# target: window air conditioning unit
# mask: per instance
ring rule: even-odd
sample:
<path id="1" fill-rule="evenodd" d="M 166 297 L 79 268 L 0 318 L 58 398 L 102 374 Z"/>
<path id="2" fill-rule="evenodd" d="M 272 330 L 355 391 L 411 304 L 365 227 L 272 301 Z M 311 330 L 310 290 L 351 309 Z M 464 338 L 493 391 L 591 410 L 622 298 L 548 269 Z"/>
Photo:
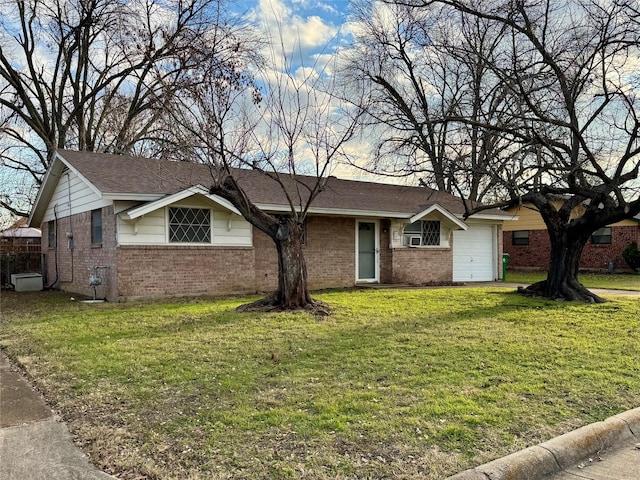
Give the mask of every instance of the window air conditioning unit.
<path id="1" fill-rule="evenodd" d="M 421 236 L 411 236 L 409 240 L 409 245 L 413 247 L 420 246 L 421 246 Z"/>

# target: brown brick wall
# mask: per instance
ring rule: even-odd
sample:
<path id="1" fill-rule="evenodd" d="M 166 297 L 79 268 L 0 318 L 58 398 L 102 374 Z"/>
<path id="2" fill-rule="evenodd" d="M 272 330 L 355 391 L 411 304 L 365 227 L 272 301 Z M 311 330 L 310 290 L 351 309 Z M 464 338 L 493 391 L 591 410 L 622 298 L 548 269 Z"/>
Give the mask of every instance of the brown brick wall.
<path id="1" fill-rule="evenodd" d="M 393 275 L 393 267 L 392 263 L 393 259 L 393 251 L 390 246 L 391 240 L 391 235 L 390 220 L 386 219 L 380 221 L 380 283 L 392 283 Z"/>
<path id="2" fill-rule="evenodd" d="M 303 247 L 306 261 L 310 289 L 315 289 L 352 286 L 355 281 L 355 220 L 351 218 L 313 216 L 307 218 L 307 244 Z M 277 287 L 277 256 L 274 243 L 268 236 L 254 228 L 255 267 L 256 288 L 261 291 L 271 291 Z"/>
<path id="3" fill-rule="evenodd" d="M 622 252 L 627 245 L 633 241 L 640 242 L 640 225 L 638 226 L 626 226 L 612 227 L 612 243 L 608 245 L 595 245 L 587 242 L 581 258 L 580 268 L 588 270 L 606 270 L 609 262 L 613 262 L 616 270 L 629 270 L 628 266 L 622 257 Z M 550 259 L 550 244 L 547 230 L 529 230 L 529 246 L 516 246 L 512 245 L 511 231 L 503 231 L 504 252 L 510 254 L 509 268 L 531 268 L 547 270 Z"/>
<path id="4" fill-rule="evenodd" d="M 503 252 L 509 254 L 509 259 L 508 268 L 528 268 L 547 269 L 550 258 L 550 246 L 547 230 L 529 230 L 529 245 L 512 245 L 512 231 L 503 231 Z"/>
<path id="5" fill-rule="evenodd" d="M 274 242 L 266 235 L 254 227 L 254 248 L 228 247 L 146 246 L 122 246 L 118 248 L 118 270 L 119 296 L 125 298 L 179 295 L 238 293 L 242 292 L 271 291 L 277 287 L 277 257 Z M 309 276 L 309 287 L 313 289 L 354 285 L 355 271 L 355 223 L 353 219 L 322 217 L 309 217 L 307 227 L 307 244 L 304 248 Z"/>
<path id="6" fill-rule="evenodd" d="M 11 254 L 30 253 L 37 254 L 41 254 L 41 238 L 9 237 L 2 237 L 0 240 L 0 255 Z"/>
<path id="7" fill-rule="evenodd" d="M 256 289 L 261 292 L 273 291 L 277 288 L 278 276 L 277 254 L 274 242 L 264 233 L 254 227 L 253 230 L 253 243 L 255 251 L 255 272 L 254 274 Z"/>
<path id="8" fill-rule="evenodd" d="M 48 222 L 43 223 L 42 227 L 43 251 L 46 255 L 46 284 L 67 291 L 92 296 L 94 291 L 89 285 L 89 278 L 94 266 L 107 266 L 108 268 L 98 270 L 103 284 L 97 287 L 97 296 L 101 298 L 114 299 L 117 294 L 116 278 L 115 247 L 116 240 L 115 229 L 115 217 L 113 213 L 113 206 L 102 208 L 102 220 L 103 224 L 102 245 L 96 246 L 91 244 L 91 212 L 86 212 L 58 219 L 57 260 L 57 270 L 58 274 L 56 283 L 56 261 L 55 248 L 48 248 Z M 70 237 L 72 233 L 73 247 L 71 248 Z"/>
<path id="9" fill-rule="evenodd" d="M 596 245 L 588 243 L 585 248 L 582 255 L 580 264 L 581 268 L 590 269 L 606 269 L 609 262 L 613 262 L 615 269 L 629 269 L 629 267 L 622 257 L 622 251 L 633 241 L 640 242 L 640 225 L 636 226 L 624 226 L 612 227 L 612 243 L 609 245 Z"/>
<path id="10" fill-rule="evenodd" d="M 355 218 L 317 216 L 308 218 L 307 227 L 307 243 L 305 247 L 305 254 L 309 279 L 309 288 L 314 289 L 337 287 L 346 287 L 353 286 L 355 282 Z"/>
<path id="11" fill-rule="evenodd" d="M 256 291 L 254 272 L 254 250 L 250 247 L 179 246 L 169 245 L 160 246 L 120 246 L 117 250 L 119 298 L 175 296 L 213 294 L 246 293 Z"/>
<path id="12" fill-rule="evenodd" d="M 94 247 L 90 243 L 91 212 L 60 219 L 58 229 L 58 288 L 91 296 L 93 291 L 89 284 L 89 275 L 96 264 L 110 267 L 100 272 L 104 284 L 97 289 L 98 296 L 113 301 L 130 298 L 271 291 L 277 287 L 277 260 L 275 247 L 271 239 L 254 228 L 254 247 L 177 246 L 173 245 L 149 246 L 116 246 L 115 217 L 112 207 L 103 209 L 103 245 Z M 307 243 L 304 248 L 311 289 L 354 286 L 355 280 L 355 218 L 312 216 L 307 219 Z M 382 220 L 380 224 L 380 280 L 384 283 L 401 283 L 418 284 L 450 282 L 452 277 L 452 250 L 448 248 L 390 248 L 389 220 Z M 45 246 L 49 284 L 55 280 L 55 251 Z M 70 251 L 67 233 L 73 231 L 74 250 Z M 42 239 L 48 239 L 47 224 L 42 225 Z"/>
<path id="13" fill-rule="evenodd" d="M 392 283 L 417 285 L 422 284 L 451 282 L 453 277 L 453 256 L 452 249 L 448 248 L 397 248 L 392 250 L 393 259 L 392 272 Z"/>

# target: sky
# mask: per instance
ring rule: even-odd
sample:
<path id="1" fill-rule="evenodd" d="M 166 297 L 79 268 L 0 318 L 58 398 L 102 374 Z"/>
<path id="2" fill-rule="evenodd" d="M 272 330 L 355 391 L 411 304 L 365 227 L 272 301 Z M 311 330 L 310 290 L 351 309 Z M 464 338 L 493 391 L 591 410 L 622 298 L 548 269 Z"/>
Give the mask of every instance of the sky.
<path id="1" fill-rule="evenodd" d="M 274 39 L 273 44 L 279 44 L 281 35 L 285 53 L 292 61 L 291 73 L 299 80 L 312 76 L 315 70 L 319 76 L 332 71 L 330 62 L 339 44 L 343 50 L 352 28 L 349 23 L 350 1 L 344 0 L 230 0 L 233 9 L 243 14 Z M 351 178 L 373 181 L 398 182 L 390 178 L 374 175 L 355 168 L 343 162 L 332 162 L 331 174 L 343 178 Z M 367 162 L 371 146 L 369 141 L 363 136 L 359 136 L 346 144 L 344 148 L 351 159 L 362 164 Z M 270 75 L 277 76 L 277 70 L 284 70 L 281 55 L 277 52 L 263 52 L 271 61 L 270 63 L 274 68 Z M 314 156 L 311 152 L 300 149 L 297 154 L 306 158 L 301 160 L 301 164 L 312 164 Z M 311 170 L 304 171 L 298 173 L 314 174 Z M 402 183 L 406 183 L 407 179 L 401 179 Z"/>
<path id="2" fill-rule="evenodd" d="M 281 30 L 286 49 L 290 52 L 299 52 L 306 67 L 312 66 L 317 56 L 331 53 L 331 47 L 339 36 L 346 33 L 345 25 L 349 14 L 349 2 L 345 0 L 330 0 L 326 1 L 308 0 L 237 0 L 233 5 L 241 12 L 246 12 L 253 22 L 260 24 L 269 31 L 272 36 L 277 36 Z"/>

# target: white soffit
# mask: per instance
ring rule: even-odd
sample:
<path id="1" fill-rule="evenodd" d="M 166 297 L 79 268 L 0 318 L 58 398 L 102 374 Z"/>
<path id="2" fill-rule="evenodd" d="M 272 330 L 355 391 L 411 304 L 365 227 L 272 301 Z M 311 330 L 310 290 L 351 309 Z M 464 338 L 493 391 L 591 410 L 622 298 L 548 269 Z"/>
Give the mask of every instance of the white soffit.
<path id="1" fill-rule="evenodd" d="M 412 215 L 406 212 L 384 211 L 377 211 L 357 209 L 352 209 L 325 207 L 314 207 L 312 204 L 307 211 L 309 214 L 322 215 L 347 216 L 366 218 L 388 218 L 407 219 Z M 266 212 L 283 213 L 290 213 L 291 209 L 289 206 L 273 204 L 256 204 L 256 207 Z M 296 206 L 296 211 L 300 212 L 301 208 Z"/>
<path id="2" fill-rule="evenodd" d="M 512 221 L 519 220 L 519 217 L 516 215 L 506 215 L 490 214 L 476 213 L 467 218 L 470 220 L 483 220 L 506 221 Z"/>
<path id="3" fill-rule="evenodd" d="M 146 203 L 138 207 L 126 211 L 119 214 L 122 218 L 129 220 L 133 220 L 161 208 L 189 197 L 196 195 L 200 195 L 206 197 L 214 203 L 221 206 L 237 215 L 241 216 L 241 213 L 227 200 L 217 195 L 209 194 L 207 190 L 201 186 L 194 186 L 151 202 Z"/>

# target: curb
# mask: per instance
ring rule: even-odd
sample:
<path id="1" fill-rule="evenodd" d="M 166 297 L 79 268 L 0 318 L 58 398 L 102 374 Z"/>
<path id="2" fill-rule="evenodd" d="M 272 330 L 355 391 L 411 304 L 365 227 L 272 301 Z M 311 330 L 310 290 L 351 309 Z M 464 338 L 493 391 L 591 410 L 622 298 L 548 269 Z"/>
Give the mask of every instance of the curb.
<path id="1" fill-rule="evenodd" d="M 557 473 L 574 466 L 582 460 L 599 452 L 616 446 L 627 441 L 640 440 L 640 407 L 639 407 L 608 418 L 606 420 L 588 425 L 535 446 L 530 447 L 474 468 L 464 471 L 445 480 L 530 480 L 541 479 L 548 475 Z"/>

